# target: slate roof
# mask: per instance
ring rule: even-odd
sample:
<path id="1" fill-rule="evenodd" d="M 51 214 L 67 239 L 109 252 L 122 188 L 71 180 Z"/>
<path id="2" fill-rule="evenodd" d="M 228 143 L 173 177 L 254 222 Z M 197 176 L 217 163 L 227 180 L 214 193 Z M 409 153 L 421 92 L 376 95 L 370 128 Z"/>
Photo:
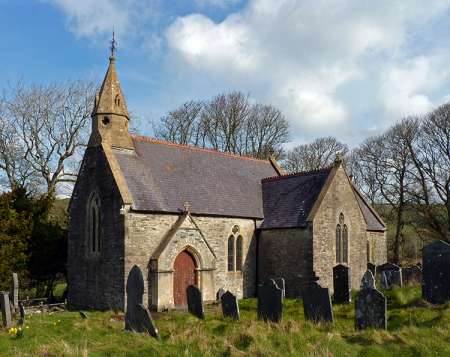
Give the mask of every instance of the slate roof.
<path id="1" fill-rule="evenodd" d="M 372 209 L 368 203 L 363 197 L 361 193 L 358 191 L 356 187 L 352 185 L 357 200 L 367 224 L 367 230 L 372 231 L 385 231 L 386 229 L 385 225 L 381 222 Z"/>
<path id="2" fill-rule="evenodd" d="M 327 168 L 321 170 L 305 172 L 264 179 L 262 183 L 264 215 L 264 220 L 261 226 L 262 229 L 275 228 L 284 228 L 305 227 L 307 223 L 306 220 L 325 183 L 328 176 L 333 168 Z"/>
<path id="3" fill-rule="evenodd" d="M 133 138 L 136 153 L 130 150 L 112 149 L 123 173 L 133 199 L 132 209 L 142 211 L 179 213 L 183 211 L 184 203 L 189 202 L 191 213 L 225 216 L 253 218 L 263 218 L 261 179 L 278 174 L 269 161 L 262 160 L 222 153 L 216 151 L 168 143 L 144 137 L 134 137 Z"/>

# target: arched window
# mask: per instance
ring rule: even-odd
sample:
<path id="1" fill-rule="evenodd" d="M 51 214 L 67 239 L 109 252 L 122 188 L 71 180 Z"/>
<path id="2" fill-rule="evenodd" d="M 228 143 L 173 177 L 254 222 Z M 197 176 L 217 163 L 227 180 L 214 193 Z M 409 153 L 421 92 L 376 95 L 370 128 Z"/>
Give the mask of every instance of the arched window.
<path id="1" fill-rule="evenodd" d="M 339 216 L 339 222 L 336 228 L 336 263 L 348 263 L 348 228 L 345 222 L 345 218 L 342 212 Z"/>
<path id="2" fill-rule="evenodd" d="M 342 242 L 342 262 L 347 263 L 348 263 L 348 230 L 347 225 L 344 225 L 343 229 Z"/>
<path id="3" fill-rule="evenodd" d="M 120 107 L 120 97 L 118 94 L 115 98 L 115 105 L 118 107 Z"/>
<path id="4" fill-rule="evenodd" d="M 99 198 L 97 194 L 93 194 L 90 200 L 88 210 L 88 241 L 89 251 L 92 253 L 99 253 L 101 248 L 100 239 L 100 223 L 101 218 L 100 211 L 100 202 Z"/>
<path id="5" fill-rule="evenodd" d="M 240 234 L 237 238 L 236 243 L 236 270 L 238 271 L 242 271 L 243 259 L 243 238 Z"/>
<path id="6" fill-rule="evenodd" d="M 336 228 L 336 263 L 340 263 L 341 262 L 341 258 L 342 252 L 341 253 L 342 242 L 341 244 L 342 237 L 341 226 L 338 224 Z"/>
<path id="7" fill-rule="evenodd" d="M 228 239 L 228 271 L 234 271 L 235 265 L 235 239 L 233 235 L 230 235 Z"/>

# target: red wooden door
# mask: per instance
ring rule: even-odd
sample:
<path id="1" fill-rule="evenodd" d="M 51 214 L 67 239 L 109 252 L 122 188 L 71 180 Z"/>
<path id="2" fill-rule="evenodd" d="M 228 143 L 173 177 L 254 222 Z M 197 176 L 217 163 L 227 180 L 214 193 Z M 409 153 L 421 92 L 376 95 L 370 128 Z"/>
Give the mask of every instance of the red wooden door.
<path id="1" fill-rule="evenodd" d="M 187 306 L 187 295 L 186 290 L 189 285 L 196 285 L 196 279 L 195 262 L 191 254 L 186 251 L 182 251 L 175 260 L 174 267 L 174 285 L 173 289 L 174 299 L 175 306 Z"/>

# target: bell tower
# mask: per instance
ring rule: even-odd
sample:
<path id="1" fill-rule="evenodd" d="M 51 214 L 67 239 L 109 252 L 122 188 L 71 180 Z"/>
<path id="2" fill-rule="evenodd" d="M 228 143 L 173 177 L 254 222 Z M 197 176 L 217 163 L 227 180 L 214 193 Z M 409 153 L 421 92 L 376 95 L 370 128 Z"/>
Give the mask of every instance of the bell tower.
<path id="1" fill-rule="evenodd" d="M 121 89 L 115 65 L 115 54 L 116 44 L 113 31 L 113 37 L 111 43 L 111 54 L 109 58 L 109 65 L 99 93 L 96 95 L 92 117 L 92 131 L 88 146 L 97 146 L 103 143 L 110 144 L 111 146 L 129 149 L 134 149 L 133 143 L 129 130 L 129 115 L 124 96 Z"/>

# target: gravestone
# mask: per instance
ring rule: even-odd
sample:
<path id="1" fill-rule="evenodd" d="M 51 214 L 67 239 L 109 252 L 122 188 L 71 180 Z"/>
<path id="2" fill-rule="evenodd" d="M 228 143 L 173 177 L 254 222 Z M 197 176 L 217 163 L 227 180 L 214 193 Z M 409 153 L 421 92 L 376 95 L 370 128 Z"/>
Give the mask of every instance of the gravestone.
<path id="1" fill-rule="evenodd" d="M 187 293 L 188 311 L 195 316 L 201 319 L 204 319 L 204 312 L 202 296 L 201 292 L 197 287 L 193 285 L 189 285 L 187 289 Z"/>
<path id="2" fill-rule="evenodd" d="M 371 271 L 373 276 L 375 277 L 376 275 L 376 265 L 372 263 L 368 262 L 367 265 L 367 270 L 370 270 Z"/>
<path id="3" fill-rule="evenodd" d="M 1 293 L 0 291 L 0 305 L 2 315 L 3 327 L 7 328 L 11 327 L 11 308 L 9 298 L 9 292 L 2 291 Z"/>
<path id="4" fill-rule="evenodd" d="M 423 248 L 422 255 L 423 266 L 422 267 L 422 297 L 433 304 L 444 303 L 450 299 L 450 244 L 443 241 L 436 241 Z"/>
<path id="5" fill-rule="evenodd" d="M 17 273 L 13 273 L 13 292 L 12 297 L 14 310 L 15 308 L 16 312 L 19 306 L 18 293 L 19 288 L 18 275 Z"/>
<path id="6" fill-rule="evenodd" d="M 147 333 L 156 338 L 159 338 L 159 334 L 148 309 L 143 306 L 144 281 L 141 269 L 138 266 L 134 265 L 128 276 L 126 285 L 127 301 L 127 307 L 125 317 L 125 329 L 128 330 L 141 333 Z"/>
<path id="7" fill-rule="evenodd" d="M 283 300 L 285 297 L 285 279 L 283 278 L 277 278 L 273 279 L 278 287 L 279 288 L 282 290 L 283 294 Z"/>
<path id="8" fill-rule="evenodd" d="M 334 303 L 342 304 L 346 304 L 350 303 L 351 299 L 351 295 L 350 290 L 351 292 L 350 273 L 350 268 L 344 265 L 340 264 L 333 268 L 333 284 L 334 292 L 333 299 Z"/>
<path id="9" fill-rule="evenodd" d="M 236 296 L 231 293 L 231 292 L 228 291 L 222 295 L 221 298 L 221 305 L 222 307 L 223 317 L 229 317 L 239 321 L 240 317 L 238 301 L 238 300 Z"/>
<path id="10" fill-rule="evenodd" d="M 217 291 L 216 295 L 216 299 L 217 301 L 221 301 L 221 298 L 225 292 L 226 291 L 222 288 L 221 288 Z"/>
<path id="11" fill-rule="evenodd" d="M 382 282 L 381 286 L 385 289 L 390 289 L 395 286 L 399 287 L 403 286 L 402 280 L 401 269 L 398 265 L 390 263 L 386 263 L 377 267 L 376 270 L 380 275 L 380 278 Z M 382 276 L 384 272 L 385 280 L 384 283 Z"/>
<path id="12" fill-rule="evenodd" d="M 375 280 L 374 275 L 373 275 L 371 270 L 367 270 L 364 274 L 362 278 L 360 288 L 361 290 L 366 289 L 375 289 Z"/>
<path id="13" fill-rule="evenodd" d="M 387 329 L 387 318 L 386 316 L 387 304 L 385 296 L 378 290 L 370 288 L 367 288 L 360 291 L 355 300 L 355 325 L 356 329 L 376 328 L 379 329 Z"/>
<path id="14" fill-rule="evenodd" d="M 283 302 L 283 293 L 281 289 L 277 285 L 273 279 L 269 279 L 259 288 L 258 299 L 258 317 L 266 321 L 278 322 L 282 320 Z"/>
<path id="15" fill-rule="evenodd" d="M 407 284 L 409 285 L 421 283 L 422 279 L 422 269 L 418 266 L 416 265 L 414 266 L 402 268 L 402 278 L 403 284 Z"/>
<path id="16" fill-rule="evenodd" d="M 389 289 L 390 287 L 390 286 L 387 279 L 385 272 L 384 271 L 379 273 L 380 279 L 380 285 L 382 289 Z"/>
<path id="17" fill-rule="evenodd" d="M 303 291 L 303 296 L 304 314 L 306 319 L 315 322 L 313 323 L 324 322 L 333 322 L 333 312 L 332 307 L 331 300 L 328 288 L 322 288 L 316 281 L 312 281 L 307 288 Z"/>
<path id="18" fill-rule="evenodd" d="M 18 323 L 19 326 L 23 326 L 25 323 L 25 310 L 22 302 L 19 302 L 19 315 L 20 317 Z"/>

